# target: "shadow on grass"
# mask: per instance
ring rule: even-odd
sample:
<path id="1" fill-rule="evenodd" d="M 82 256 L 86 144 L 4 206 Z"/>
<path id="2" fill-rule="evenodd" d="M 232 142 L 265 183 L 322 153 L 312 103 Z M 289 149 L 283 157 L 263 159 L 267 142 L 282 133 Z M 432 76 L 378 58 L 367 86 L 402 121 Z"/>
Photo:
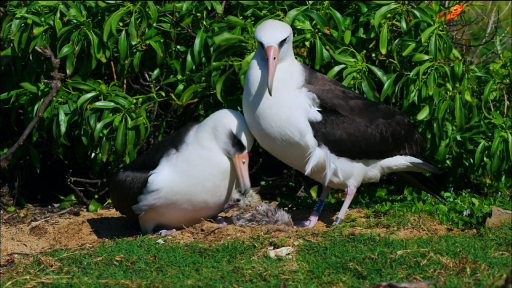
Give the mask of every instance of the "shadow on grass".
<path id="1" fill-rule="evenodd" d="M 139 224 L 138 219 L 136 219 L 125 217 L 105 217 L 101 218 L 97 218 L 89 219 L 87 221 L 93 230 L 93 231 L 99 239 L 120 238 L 124 238 L 136 236 L 141 234 L 139 228 Z"/>

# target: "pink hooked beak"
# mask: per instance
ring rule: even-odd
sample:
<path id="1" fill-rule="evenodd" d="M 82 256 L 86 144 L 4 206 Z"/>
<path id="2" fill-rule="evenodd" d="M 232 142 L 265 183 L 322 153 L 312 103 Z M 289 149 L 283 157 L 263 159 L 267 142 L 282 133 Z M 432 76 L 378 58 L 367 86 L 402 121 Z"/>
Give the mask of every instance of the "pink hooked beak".
<path id="1" fill-rule="evenodd" d="M 273 82 L 278 63 L 279 62 L 280 54 L 278 48 L 274 46 L 269 46 L 265 49 L 266 53 L 268 62 L 268 80 L 267 85 L 270 97 L 271 95 L 272 97 L 272 92 Z"/>
<path id="2" fill-rule="evenodd" d="M 249 191 L 251 187 L 249 173 L 249 156 L 247 152 L 246 152 L 242 154 L 236 154 L 236 155 L 233 160 L 236 171 L 238 177 L 240 188 L 240 192 L 244 195 L 249 192 Z"/>

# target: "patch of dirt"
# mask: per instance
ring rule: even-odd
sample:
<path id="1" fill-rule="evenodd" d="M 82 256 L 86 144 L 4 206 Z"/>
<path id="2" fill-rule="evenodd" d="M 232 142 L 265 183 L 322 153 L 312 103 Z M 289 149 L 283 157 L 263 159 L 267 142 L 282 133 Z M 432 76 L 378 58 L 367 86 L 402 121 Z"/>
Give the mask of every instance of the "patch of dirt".
<path id="1" fill-rule="evenodd" d="M 1 255 L 7 255 L 15 253 L 25 253 L 34 254 L 55 249 L 77 248 L 87 246 L 94 246 L 110 238 L 132 238 L 140 235 L 138 220 L 125 217 L 113 209 L 106 209 L 96 213 L 85 212 L 47 216 L 41 216 L 41 220 L 33 222 L 29 219 L 10 215 L 11 220 L 3 219 L 1 229 Z M 291 246 L 301 238 L 316 242 L 322 239 L 316 235 L 331 228 L 326 227 L 333 223 L 338 211 L 324 210 L 315 226 L 310 229 L 277 226 L 241 227 L 232 225 L 222 226 L 216 224 L 211 220 L 204 221 L 191 227 L 175 232 L 171 236 L 181 243 L 187 243 L 193 241 L 199 241 L 207 243 L 217 243 L 236 238 L 241 239 L 250 237 L 254 235 L 271 235 L 277 239 L 287 238 L 278 243 Z M 370 233 L 402 238 L 442 234 L 446 233 L 459 234 L 463 230 L 453 229 L 425 216 L 417 216 L 411 217 L 410 226 L 404 227 L 390 227 L 375 225 L 366 225 L 369 220 L 364 216 L 365 211 L 361 209 L 350 209 L 348 213 L 352 219 L 352 227 L 344 229 L 342 233 Z M 289 211 L 295 221 L 306 220 L 312 211 L 306 210 Z M 224 217 L 231 214 L 218 214 Z"/>

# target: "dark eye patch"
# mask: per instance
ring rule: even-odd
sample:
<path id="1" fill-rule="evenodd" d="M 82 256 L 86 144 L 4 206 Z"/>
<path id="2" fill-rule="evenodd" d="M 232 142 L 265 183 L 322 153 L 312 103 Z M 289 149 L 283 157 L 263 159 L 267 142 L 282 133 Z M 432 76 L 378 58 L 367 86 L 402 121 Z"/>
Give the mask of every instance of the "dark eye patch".
<path id="1" fill-rule="evenodd" d="M 279 43 L 279 47 L 278 47 L 280 51 L 281 49 L 284 45 L 288 39 L 289 37 L 290 36 L 287 37 L 284 39 Z"/>
<path id="2" fill-rule="evenodd" d="M 232 133 L 231 142 L 232 146 L 237 154 L 242 154 L 244 151 L 245 153 L 246 148 L 244 144 L 242 142 L 236 135 Z"/>

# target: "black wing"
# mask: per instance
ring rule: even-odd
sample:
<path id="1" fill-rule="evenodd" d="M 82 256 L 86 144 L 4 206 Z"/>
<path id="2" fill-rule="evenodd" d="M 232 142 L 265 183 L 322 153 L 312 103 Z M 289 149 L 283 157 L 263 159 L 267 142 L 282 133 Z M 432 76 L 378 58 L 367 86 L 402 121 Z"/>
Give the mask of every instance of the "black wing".
<path id="1" fill-rule="evenodd" d="M 111 199 L 113 205 L 120 213 L 129 217 L 137 217 L 138 215 L 132 210 L 132 206 L 138 204 L 138 196 L 142 194 L 144 188 L 146 187 L 150 172 L 158 167 L 160 161 L 166 153 L 173 149 L 178 151 L 190 131 L 198 123 L 192 123 L 185 126 L 172 135 L 155 144 L 147 151 L 125 166 L 112 177 L 109 190 Z"/>
<path id="2" fill-rule="evenodd" d="M 404 113 L 389 106 L 385 106 L 361 96 L 335 80 L 313 70 L 302 63 L 305 73 L 305 82 L 304 87 L 317 96 L 320 102 L 320 112 L 323 117 L 321 121 L 310 123 L 317 141 L 325 146 L 335 155 L 352 159 L 383 159 L 399 155 L 409 155 L 421 158 L 424 148 L 424 144 L 414 125 Z"/>

